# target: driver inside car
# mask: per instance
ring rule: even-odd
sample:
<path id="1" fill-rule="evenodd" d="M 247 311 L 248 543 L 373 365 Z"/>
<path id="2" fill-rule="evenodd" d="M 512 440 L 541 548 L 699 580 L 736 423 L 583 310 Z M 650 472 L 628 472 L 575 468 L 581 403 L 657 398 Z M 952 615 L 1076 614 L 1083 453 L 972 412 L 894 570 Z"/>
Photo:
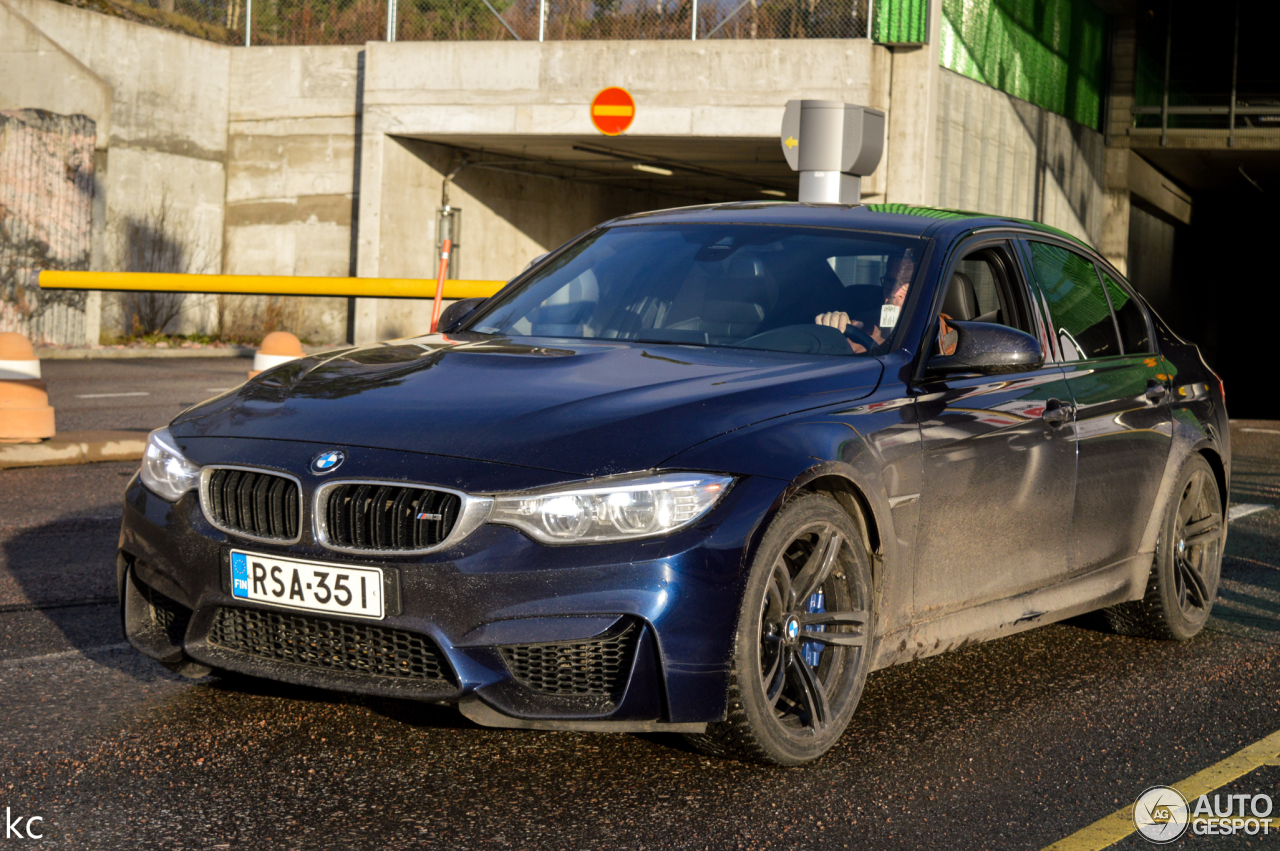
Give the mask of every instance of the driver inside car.
<path id="1" fill-rule="evenodd" d="M 814 320 L 816 324 L 832 327 L 843 333 L 850 327 L 862 329 L 871 323 L 871 330 L 866 334 L 880 346 L 885 343 L 897 320 L 906 298 L 915 269 L 915 261 L 908 251 L 903 257 L 892 260 L 888 268 L 889 274 L 881 279 L 884 296 L 884 301 L 878 317 L 863 320 L 853 319 L 845 311 L 833 311 L 820 314 Z M 855 353 L 861 354 L 867 351 L 865 346 L 850 339 L 848 343 Z"/>

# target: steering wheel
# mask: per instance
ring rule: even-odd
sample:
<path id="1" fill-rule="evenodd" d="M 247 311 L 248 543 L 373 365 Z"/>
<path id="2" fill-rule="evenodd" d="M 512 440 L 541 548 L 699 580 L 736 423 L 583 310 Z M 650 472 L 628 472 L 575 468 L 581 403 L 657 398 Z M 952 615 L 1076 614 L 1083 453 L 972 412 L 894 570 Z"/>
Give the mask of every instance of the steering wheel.
<path id="1" fill-rule="evenodd" d="M 880 345 L 868 334 L 861 329 L 850 324 L 845 327 L 843 334 L 849 339 L 865 348 L 869 354 Z"/>

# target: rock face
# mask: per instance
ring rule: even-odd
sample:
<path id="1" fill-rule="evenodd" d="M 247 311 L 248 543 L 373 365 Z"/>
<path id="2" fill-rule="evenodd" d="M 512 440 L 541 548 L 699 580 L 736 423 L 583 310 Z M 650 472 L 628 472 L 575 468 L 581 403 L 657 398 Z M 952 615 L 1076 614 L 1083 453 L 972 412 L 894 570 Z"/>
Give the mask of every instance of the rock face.
<path id="1" fill-rule="evenodd" d="M 0 110 L 0 331 L 20 332 L 40 343 L 84 340 L 86 292 L 42 293 L 36 286 L 35 275 L 40 269 L 88 270 L 91 246 L 91 224 L 94 176 L 95 121 L 83 115 L 57 115 L 40 109 Z"/>

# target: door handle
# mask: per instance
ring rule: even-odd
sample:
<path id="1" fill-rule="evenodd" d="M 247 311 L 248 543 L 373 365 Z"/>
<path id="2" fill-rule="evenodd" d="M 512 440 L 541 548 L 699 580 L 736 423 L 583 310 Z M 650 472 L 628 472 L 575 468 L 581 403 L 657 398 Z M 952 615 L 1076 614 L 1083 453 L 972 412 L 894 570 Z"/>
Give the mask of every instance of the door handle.
<path id="1" fill-rule="evenodd" d="M 1145 397 L 1152 402 L 1158 402 L 1166 396 L 1168 391 L 1164 384 L 1155 379 L 1149 379 L 1145 393 Z"/>
<path id="2" fill-rule="evenodd" d="M 1043 421 L 1052 427 L 1058 427 L 1071 420 L 1074 413 L 1074 407 L 1064 403 L 1056 399 L 1051 399 L 1047 402 L 1045 410 L 1042 416 Z"/>

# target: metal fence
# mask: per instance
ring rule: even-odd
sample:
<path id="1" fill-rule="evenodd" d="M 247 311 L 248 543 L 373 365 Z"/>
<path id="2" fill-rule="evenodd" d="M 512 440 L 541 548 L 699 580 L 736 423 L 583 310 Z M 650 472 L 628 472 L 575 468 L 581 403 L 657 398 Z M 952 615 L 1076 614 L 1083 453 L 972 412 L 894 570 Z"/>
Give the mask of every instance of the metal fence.
<path id="1" fill-rule="evenodd" d="M 865 38 L 874 0 L 98 0 L 122 16 L 226 44 L 289 45 L 362 44 L 368 41 L 661 39 L 756 38 Z"/>
<path id="2" fill-rule="evenodd" d="M 34 273 L 41 269 L 84 270 L 90 265 L 92 187 L 94 179 L 95 122 L 83 115 L 64 116 L 33 109 L 0 111 L 0 331 L 17 331 L 39 343 L 84 343 L 86 292 L 45 293 L 34 285 Z"/>
<path id="3" fill-rule="evenodd" d="M 1250 81 L 1255 91 L 1207 93 L 1189 93 L 1170 91 L 1159 106 L 1134 106 L 1133 128 L 1141 130 L 1179 131 L 1226 130 L 1230 136 L 1262 132 L 1275 133 L 1280 128 L 1280 81 Z"/>

